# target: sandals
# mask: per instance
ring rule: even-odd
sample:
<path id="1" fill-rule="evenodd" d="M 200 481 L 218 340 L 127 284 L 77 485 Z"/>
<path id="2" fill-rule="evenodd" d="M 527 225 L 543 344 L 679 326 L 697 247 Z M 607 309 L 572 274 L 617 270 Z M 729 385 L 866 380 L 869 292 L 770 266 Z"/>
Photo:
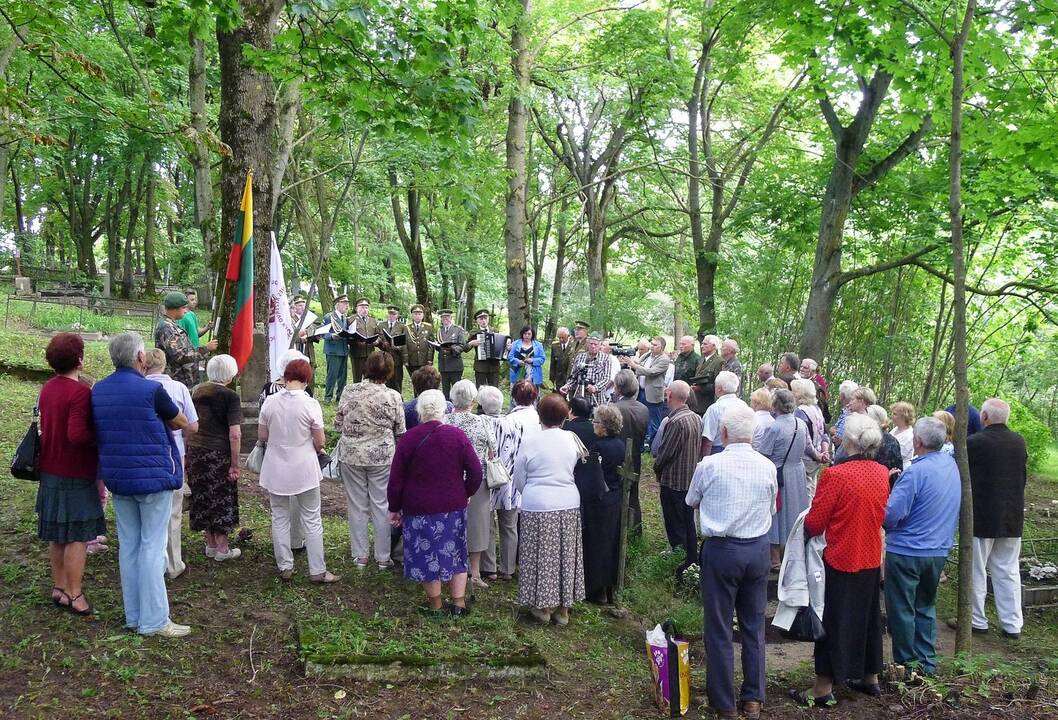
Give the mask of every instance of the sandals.
<path id="1" fill-rule="evenodd" d="M 879 683 L 865 683 L 861 680 L 857 680 L 853 681 L 849 681 L 845 684 L 849 689 L 866 695 L 872 697 L 879 697 L 882 693 L 881 688 Z"/>
<path id="2" fill-rule="evenodd" d="M 810 694 L 810 691 L 801 691 L 794 689 L 790 689 L 788 693 L 789 697 L 794 700 L 797 705 L 807 708 L 827 708 L 837 706 L 837 701 L 833 692 L 821 697 L 816 697 Z"/>
<path id="3" fill-rule="evenodd" d="M 70 599 L 70 603 L 67 605 L 62 605 L 62 608 L 80 616 L 85 617 L 93 615 L 95 611 L 92 605 L 88 601 L 83 592 Z M 84 609 L 78 609 L 74 607 L 74 603 L 79 599 L 84 599 L 86 606 Z"/>
<path id="4" fill-rule="evenodd" d="M 56 607 L 62 609 L 68 608 L 68 603 L 62 603 L 60 598 L 65 597 L 69 599 L 63 588 L 57 586 L 53 586 L 52 591 L 51 600 Z M 57 590 L 60 596 L 55 598 L 54 594 Z"/>
<path id="5" fill-rule="evenodd" d="M 452 602 L 446 603 L 444 607 L 448 614 L 455 618 L 467 617 L 471 612 L 468 606 L 457 606 L 455 603 L 456 600 L 463 600 L 463 598 L 452 598 Z"/>

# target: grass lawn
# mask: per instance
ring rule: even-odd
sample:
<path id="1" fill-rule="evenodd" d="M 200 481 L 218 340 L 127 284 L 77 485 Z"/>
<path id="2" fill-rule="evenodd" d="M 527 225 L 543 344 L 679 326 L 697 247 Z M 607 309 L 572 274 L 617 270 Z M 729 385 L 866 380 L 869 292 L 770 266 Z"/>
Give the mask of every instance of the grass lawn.
<path id="1" fill-rule="evenodd" d="M 642 484 L 646 539 L 629 548 L 628 585 L 619 598 L 629 614 L 620 620 L 588 604 L 576 609 L 570 627 L 535 628 L 516 621 L 515 586 L 498 582 L 478 593 L 473 616 L 474 647 L 510 648 L 526 643 L 538 649 L 548 664 L 544 675 L 500 680 L 421 679 L 397 682 L 306 678 L 296 635 L 301 622 L 356 615 L 370 620 L 378 642 L 393 648 L 420 650 L 460 632 L 457 624 L 424 631 L 414 618 L 421 591 L 395 573 L 354 569 L 350 559 L 342 491 L 336 483 L 324 483 L 325 545 L 329 568 L 343 579 L 333 586 L 316 586 L 308 582 L 304 557 L 297 557 L 297 579 L 286 585 L 275 576 L 267 503 L 249 475 L 241 485 L 241 523 L 255 531 L 238 562 L 217 563 L 203 557 L 201 536 L 185 531 L 183 549 L 189 572 L 168 586 L 174 620 L 192 625 L 193 635 L 183 640 L 145 639 L 124 630 L 112 513 L 108 515 L 112 550 L 89 559 L 84 586 L 99 615 L 93 623 L 53 609 L 47 594 L 50 585 L 45 545 L 35 540 L 34 485 L 0 475 L 0 649 L 0 718 L 647 718 L 659 716 L 648 695 L 648 670 L 642 631 L 671 616 L 692 640 L 694 705 L 691 717 L 703 713 L 705 677 L 700 638 L 701 612 L 692 593 L 675 589 L 671 573 L 678 560 L 666 552 L 655 485 L 647 462 Z M 1023 697 L 1031 681 L 1042 687 L 1040 697 L 1055 697 L 1053 661 L 1058 642 L 1055 611 L 1031 616 L 1024 641 L 1015 647 L 988 637 L 984 655 L 944 664 L 958 686 L 978 688 L 964 693 L 975 714 L 993 716 L 989 688 Z M 808 646 L 770 645 L 768 718 L 805 717 L 782 698 L 789 682 L 805 683 L 810 674 Z M 25 430 L 40 385 L 16 375 L 0 374 L 0 456 L 7 459 Z M 846 696 L 828 718 L 922 716 L 943 711 L 938 699 L 917 687 L 876 700 Z M 0 363 L 42 367 L 45 337 L 24 326 L 0 332 Z M 90 374 L 100 378 L 110 370 L 104 343 L 88 343 L 86 365 Z M 1058 496 L 1058 480 L 1036 478 L 1029 493 L 1042 509 Z M 1058 536 L 1058 507 L 1051 516 L 1029 510 L 1032 531 Z M 1020 715 L 1039 717 L 1039 701 L 1016 706 Z"/>

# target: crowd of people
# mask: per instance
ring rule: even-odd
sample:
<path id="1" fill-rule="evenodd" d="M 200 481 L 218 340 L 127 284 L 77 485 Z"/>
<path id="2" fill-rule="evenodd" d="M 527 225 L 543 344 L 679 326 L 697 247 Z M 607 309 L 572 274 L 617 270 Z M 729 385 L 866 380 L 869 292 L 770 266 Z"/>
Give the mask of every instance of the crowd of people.
<path id="1" fill-rule="evenodd" d="M 954 422 L 949 411 L 917 418 L 914 406 L 898 401 L 886 412 L 870 388 L 842 381 L 831 423 L 828 384 L 815 361 L 786 353 L 748 379 L 733 339 L 683 337 L 670 357 L 660 336 L 619 357 L 585 321 L 559 331 L 550 349 L 549 392 L 543 392 L 544 349 L 529 327 L 508 348 L 511 407 L 505 411 L 497 357 L 476 356 L 474 381 L 464 379 L 461 354 L 494 342 L 487 312 L 479 312 L 473 340 L 444 309 L 436 336 L 416 304 L 403 328 L 392 307 L 388 322 L 369 318 L 365 298 L 350 319 L 344 295 L 318 328 L 304 327 L 300 345 L 280 358 L 280 374 L 262 389 L 258 429 L 261 485 L 268 493 L 278 577 L 292 579 L 295 553 L 304 549 L 312 582 L 337 582 L 325 563 L 320 498 L 323 459 L 333 460 L 346 497 L 352 566 L 402 567 L 403 576 L 423 587 L 426 615 L 467 615 L 470 596 L 493 582 L 517 581 L 517 599 L 531 621 L 566 625 L 577 602 L 612 604 L 616 598 L 623 490 L 627 489 L 629 534 L 641 533 L 640 454 L 652 455 L 665 533 L 671 548 L 684 554 L 679 573 L 700 566 L 709 702 L 722 717 L 758 717 L 764 698 L 764 635 L 768 577 L 780 572 L 780 594 L 812 552 L 820 553 L 823 638 L 815 644 L 816 682 L 790 696 L 804 707 L 833 705 L 836 684 L 876 696 L 882 655 L 882 581 L 894 662 L 935 672 L 935 598 L 960 511 L 960 479 L 951 451 Z M 180 552 L 181 513 L 187 497 L 191 530 L 204 533 L 203 556 L 219 563 L 241 558 L 230 537 L 238 527 L 242 405 L 231 385 L 238 370 L 228 355 L 206 358 L 213 349 L 185 330 L 186 294 L 169 293 L 151 351 L 136 333 L 117 334 L 108 344 L 115 371 L 92 387 L 79 379 L 85 346 L 76 335 L 59 334 L 45 354 L 56 375 L 41 391 L 41 481 L 38 494 L 39 537 L 50 542 L 54 604 L 82 616 L 94 612 L 81 585 L 87 543 L 105 534 L 104 506 L 113 501 L 126 625 L 144 635 L 183 636 L 191 629 L 170 619 L 165 582 L 187 569 Z M 1022 628 L 1018 566 L 1027 457 L 1024 441 L 1006 426 L 1010 407 L 993 397 L 980 408 L 980 429 L 967 441 L 974 492 L 974 632 L 986 632 L 985 587 L 990 575 L 1003 634 L 1016 639 Z M 328 372 L 323 402 L 336 401 L 334 428 L 341 438 L 327 459 L 322 406 L 313 396 L 312 336 L 323 337 Z M 741 628 L 743 685 L 735 697 L 731 617 Z M 398 368 L 410 374 L 413 398 L 394 379 Z M 628 442 L 635 449 L 631 471 L 621 472 Z M 353 357 L 353 384 L 346 383 L 346 358 Z"/>

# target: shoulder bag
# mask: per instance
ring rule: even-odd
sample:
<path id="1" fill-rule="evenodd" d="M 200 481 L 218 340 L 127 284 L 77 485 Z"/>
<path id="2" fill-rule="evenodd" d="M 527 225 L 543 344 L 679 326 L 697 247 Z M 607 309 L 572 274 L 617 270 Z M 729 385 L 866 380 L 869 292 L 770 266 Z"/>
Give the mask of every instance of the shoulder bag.
<path id="1" fill-rule="evenodd" d="M 39 481 L 40 477 L 39 468 L 39 460 L 41 448 L 39 425 L 39 404 L 33 408 L 33 419 L 25 435 L 17 447 L 9 469 L 13 477 L 29 481 Z"/>
<path id="2" fill-rule="evenodd" d="M 490 490 L 497 489 L 503 487 L 511 482 L 511 477 L 503 463 L 497 458 L 487 458 L 485 465 L 485 478 L 487 486 Z"/>
<path id="3" fill-rule="evenodd" d="M 245 467 L 249 470 L 255 473 L 260 474 L 263 464 L 264 457 L 267 447 L 267 443 L 259 440 L 247 457 Z"/>

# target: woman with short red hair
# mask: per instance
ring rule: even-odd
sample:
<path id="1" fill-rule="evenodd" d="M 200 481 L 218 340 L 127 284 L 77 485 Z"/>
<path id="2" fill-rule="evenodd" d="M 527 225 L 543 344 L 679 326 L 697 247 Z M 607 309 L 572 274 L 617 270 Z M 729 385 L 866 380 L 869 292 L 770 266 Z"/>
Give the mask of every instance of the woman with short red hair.
<path id="1" fill-rule="evenodd" d="M 38 519 L 38 537 L 49 542 L 49 556 L 53 580 L 51 598 L 54 605 L 81 615 L 94 613 L 81 587 L 86 555 L 86 543 L 105 533 L 103 506 L 106 490 L 97 480 L 97 456 L 92 418 L 90 386 L 79 378 L 83 365 L 84 343 L 80 337 L 71 333 L 59 333 L 48 343 L 45 356 L 56 375 L 43 386 L 39 398 L 41 441 L 39 464 L 40 476 L 36 504 Z"/>
<path id="2" fill-rule="evenodd" d="M 325 442 L 322 411 L 318 402 L 306 393 L 306 387 L 312 382 L 313 372 L 308 360 L 296 359 L 287 363 L 283 377 L 286 387 L 265 399 L 261 408 L 258 424 L 259 442 L 267 443 L 259 481 L 261 486 L 268 491 L 272 515 L 272 536 L 274 553 L 281 579 L 288 580 L 293 576 L 294 562 L 290 537 L 291 518 L 299 518 L 304 530 L 304 539 L 311 581 L 319 583 L 332 583 L 339 579 L 327 571 L 324 558 L 320 487 L 322 475 L 317 457 Z"/>

